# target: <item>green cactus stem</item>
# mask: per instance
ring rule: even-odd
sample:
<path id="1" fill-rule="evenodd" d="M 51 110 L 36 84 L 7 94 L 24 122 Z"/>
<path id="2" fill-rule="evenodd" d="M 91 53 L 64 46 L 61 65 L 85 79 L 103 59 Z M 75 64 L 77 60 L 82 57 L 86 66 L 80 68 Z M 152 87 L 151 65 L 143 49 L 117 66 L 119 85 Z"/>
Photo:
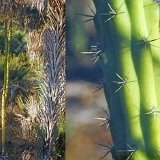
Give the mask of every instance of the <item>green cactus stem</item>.
<path id="1" fill-rule="evenodd" d="M 142 160 L 160 160 L 160 135 L 159 137 L 160 129 L 160 118 L 158 118 L 160 112 L 160 108 L 159 104 L 160 100 L 160 64 L 159 33 L 159 9 L 156 2 L 152 0 L 93 0 L 96 10 L 94 21 L 95 27 L 97 31 L 98 39 L 101 45 L 101 50 L 102 54 L 100 58 L 102 68 L 104 72 L 105 78 L 104 90 L 108 105 L 111 119 L 110 128 L 113 140 L 114 147 L 114 151 L 112 154 L 113 159 L 118 160 L 130 159 L 131 157 L 136 160 L 138 158 Z M 127 146 L 134 146 L 133 150 Z"/>

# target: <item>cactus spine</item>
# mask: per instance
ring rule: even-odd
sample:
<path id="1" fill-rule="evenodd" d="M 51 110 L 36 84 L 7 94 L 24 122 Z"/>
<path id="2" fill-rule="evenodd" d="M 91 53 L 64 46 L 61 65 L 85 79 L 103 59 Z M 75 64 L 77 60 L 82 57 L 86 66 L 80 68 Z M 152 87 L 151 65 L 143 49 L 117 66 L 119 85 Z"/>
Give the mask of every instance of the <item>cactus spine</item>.
<path id="1" fill-rule="evenodd" d="M 95 26 L 101 46 L 102 54 L 100 58 L 101 63 L 105 76 L 104 90 L 110 112 L 110 128 L 113 140 L 114 147 L 111 151 L 113 159 L 118 160 L 128 159 L 132 158 L 133 159 L 150 160 L 160 160 L 160 135 L 159 137 L 160 129 L 160 118 L 158 118 L 160 97 L 160 84 L 158 83 L 160 79 L 160 59 L 158 43 L 159 43 L 159 9 L 156 2 L 152 0 L 93 0 L 96 10 L 96 14 L 94 18 Z"/>

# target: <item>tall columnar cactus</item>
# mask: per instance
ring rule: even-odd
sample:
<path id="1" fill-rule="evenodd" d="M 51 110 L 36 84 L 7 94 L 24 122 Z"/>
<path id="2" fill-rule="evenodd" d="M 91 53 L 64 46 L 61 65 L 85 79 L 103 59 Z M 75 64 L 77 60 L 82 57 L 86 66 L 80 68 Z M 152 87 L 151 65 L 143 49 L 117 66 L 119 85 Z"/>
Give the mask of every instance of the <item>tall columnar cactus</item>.
<path id="1" fill-rule="evenodd" d="M 143 160 L 160 160 L 160 116 L 159 118 L 160 110 L 160 69 L 159 28 L 159 10 L 158 1 L 152 0 L 93 0 L 96 9 L 96 13 L 94 17 L 95 28 L 96 28 L 100 46 L 98 51 L 105 78 L 104 89 L 107 100 L 110 113 L 110 128 L 113 140 L 113 146 L 111 150 L 113 159 L 118 160 L 127 160 L 131 158 L 136 160 L 137 158 Z"/>
<path id="2" fill-rule="evenodd" d="M 8 95 L 9 79 L 9 60 L 10 44 L 10 22 L 6 21 L 4 22 L 5 34 L 5 58 L 4 73 L 4 83 L 3 87 L 2 100 L 2 106 L 1 113 L 2 121 L 1 119 L 2 131 L 2 154 L 6 153 L 5 152 L 5 127 L 6 129 L 5 124 L 5 118 L 6 114 L 5 113 L 7 102 Z"/>

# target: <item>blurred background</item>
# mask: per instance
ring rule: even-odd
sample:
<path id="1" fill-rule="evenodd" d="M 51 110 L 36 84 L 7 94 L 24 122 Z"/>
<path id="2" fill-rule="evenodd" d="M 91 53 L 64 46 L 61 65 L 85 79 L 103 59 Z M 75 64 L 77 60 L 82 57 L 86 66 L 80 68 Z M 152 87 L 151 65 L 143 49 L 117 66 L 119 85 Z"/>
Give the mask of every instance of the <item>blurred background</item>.
<path id="1" fill-rule="evenodd" d="M 93 92 L 102 85 L 103 79 L 103 73 L 100 65 L 98 61 L 95 64 L 92 55 L 84 54 L 81 52 L 89 51 L 91 46 L 97 44 L 96 33 L 93 22 L 87 20 L 93 17 L 86 17 L 80 14 L 94 15 L 95 9 L 92 0 L 68 0 L 67 4 L 67 54 L 67 66 L 66 70 L 67 74 L 67 112 L 66 116 L 67 120 L 66 135 L 66 160 L 97 160 L 101 158 L 106 152 L 105 151 L 106 148 L 101 145 L 108 145 L 108 143 L 111 143 L 111 136 L 109 131 L 104 124 L 104 126 L 99 126 L 105 121 L 98 120 L 95 118 L 106 117 L 106 113 L 103 109 L 107 109 L 107 105 L 106 100 L 103 93 L 103 89 Z M 109 154 L 102 159 L 106 160 L 111 159 L 111 155 Z"/>

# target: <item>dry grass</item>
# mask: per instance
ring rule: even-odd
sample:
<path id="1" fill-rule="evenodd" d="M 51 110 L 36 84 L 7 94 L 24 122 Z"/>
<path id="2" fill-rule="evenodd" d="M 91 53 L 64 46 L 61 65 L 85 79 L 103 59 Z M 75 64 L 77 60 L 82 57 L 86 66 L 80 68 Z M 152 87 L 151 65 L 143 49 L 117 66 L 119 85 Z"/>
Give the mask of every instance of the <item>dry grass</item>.
<path id="1" fill-rule="evenodd" d="M 40 145 L 36 138 L 35 138 L 33 134 L 32 134 L 28 137 L 24 137 L 22 129 L 21 122 L 13 111 L 8 108 L 7 107 L 6 114 L 6 154 L 10 160 L 38 160 L 38 157 Z M 24 157 L 25 153 L 29 155 L 25 157 L 31 157 L 27 159 L 25 158 Z M 17 109 L 16 113 L 19 112 Z M 1 134 L 0 132 L 0 136 L 1 138 Z M 1 145 L 0 148 L 1 150 Z"/>

